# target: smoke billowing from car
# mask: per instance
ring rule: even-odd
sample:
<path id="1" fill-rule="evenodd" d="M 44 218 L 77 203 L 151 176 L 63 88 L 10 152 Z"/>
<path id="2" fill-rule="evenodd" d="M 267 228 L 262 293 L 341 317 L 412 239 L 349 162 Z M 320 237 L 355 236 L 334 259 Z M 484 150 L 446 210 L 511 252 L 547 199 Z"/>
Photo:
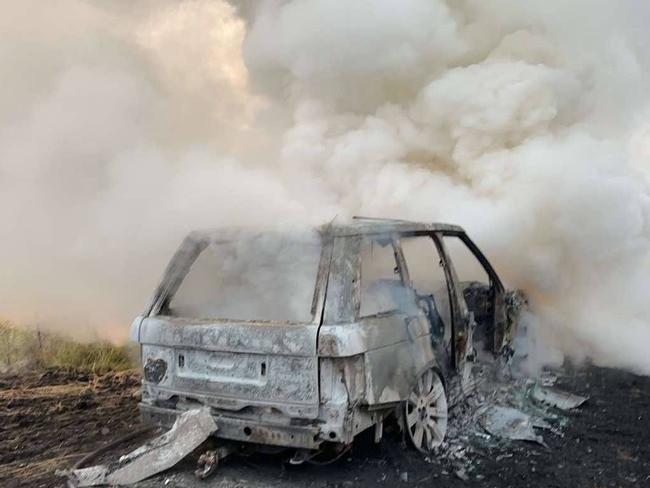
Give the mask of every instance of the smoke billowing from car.
<path id="1" fill-rule="evenodd" d="M 649 372 L 650 310 L 648 299 L 648 170 L 650 127 L 647 122 L 650 39 L 643 24 L 649 6 L 634 0 L 576 0 L 559 5 L 541 1 L 452 2 L 419 0 L 367 4 L 318 0 L 231 5 L 220 1 L 136 1 L 102 6 L 77 0 L 65 0 L 54 5 L 26 0 L 5 6 L 0 26 L 4 35 L 0 61 L 4 89 L 0 97 L 0 213 L 3 229 L 0 248 L 0 314 L 27 323 L 37 320 L 78 332 L 116 330 L 137 312 L 179 239 L 191 229 L 232 225 L 310 224 L 358 214 L 458 223 L 469 231 L 510 285 L 527 291 L 543 341 L 577 357 L 592 356 L 598 361 Z"/>

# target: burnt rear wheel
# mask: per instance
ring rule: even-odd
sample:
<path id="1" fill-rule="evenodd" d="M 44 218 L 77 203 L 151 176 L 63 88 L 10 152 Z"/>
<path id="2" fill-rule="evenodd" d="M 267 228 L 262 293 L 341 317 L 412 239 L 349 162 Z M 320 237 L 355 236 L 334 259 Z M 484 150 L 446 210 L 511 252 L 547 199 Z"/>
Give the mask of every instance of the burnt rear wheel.
<path id="1" fill-rule="evenodd" d="M 442 444 L 446 433 L 448 412 L 447 401 L 443 383 L 439 375 L 435 370 L 430 369 L 421 374 L 411 391 L 408 398 L 404 403 L 404 425 L 410 440 L 414 447 L 425 454 L 431 453 L 434 449 Z"/>

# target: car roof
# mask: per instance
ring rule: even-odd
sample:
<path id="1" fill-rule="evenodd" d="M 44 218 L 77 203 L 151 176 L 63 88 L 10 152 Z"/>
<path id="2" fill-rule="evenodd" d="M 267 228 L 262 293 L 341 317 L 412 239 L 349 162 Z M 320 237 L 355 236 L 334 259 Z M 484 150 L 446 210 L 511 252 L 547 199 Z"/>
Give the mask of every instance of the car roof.
<path id="1" fill-rule="evenodd" d="M 337 236 L 365 235 L 378 234 L 403 233 L 432 232 L 441 231 L 458 233 L 462 233 L 465 231 L 459 226 L 441 223 L 425 223 L 394 219 L 373 218 L 365 217 L 354 217 L 351 222 L 343 224 L 333 223 L 329 226 L 329 231 L 332 235 Z M 326 227 L 325 231 L 328 231 Z"/>
<path id="2" fill-rule="evenodd" d="M 414 233 L 435 232 L 465 233 L 462 227 L 443 223 L 424 223 L 393 219 L 361 217 L 355 217 L 346 223 L 333 222 L 321 226 L 317 229 L 311 228 L 311 230 L 319 230 L 322 235 L 337 237 L 349 236 Z M 272 230 L 262 228 L 226 227 L 221 229 L 199 230 L 192 231 L 189 235 L 190 240 L 197 241 L 207 240 L 212 241 L 231 241 L 243 238 L 271 234 L 281 235 L 290 233 L 288 228 Z M 297 226 L 294 230 L 298 232 L 308 230 L 305 226 Z"/>

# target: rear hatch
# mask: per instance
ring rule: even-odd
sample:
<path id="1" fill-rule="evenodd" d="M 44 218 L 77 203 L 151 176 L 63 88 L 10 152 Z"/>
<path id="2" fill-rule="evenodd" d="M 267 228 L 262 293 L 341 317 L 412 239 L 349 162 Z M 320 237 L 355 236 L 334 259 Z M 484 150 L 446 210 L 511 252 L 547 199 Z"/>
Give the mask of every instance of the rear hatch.
<path id="1" fill-rule="evenodd" d="M 185 401 L 195 401 L 222 409 L 238 411 L 251 407 L 266 407 L 294 418 L 315 418 L 319 412 L 317 342 L 328 263 L 318 234 L 313 232 L 296 234 L 252 234 L 239 231 L 216 233 L 192 233 L 174 256 L 156 293 L 146 317 L 140 323 L 137 335 L 142 347 L 142 357 L 145 370 L 145 391 L 152 401 L 175 397 Z M 148 368 L 159 376 L 147 374 Z"/>
<path id="2" fill-rule="evenodd" d="M 318 363 L 316 355 L 316 340 L 318 327 L 314 325 L 297 325 L 221 322 L 165 317 L 144 319 L 140 330 L 143 364 L 164 360 L 166 372 L 158 383 L 148 385 L 152 395 L 162 400 L 174 397 L 192 400 L 221 409 L 237 411 L 253 406 L 270 407 L 292 418 L 315 418 L 318 413 Z"/>

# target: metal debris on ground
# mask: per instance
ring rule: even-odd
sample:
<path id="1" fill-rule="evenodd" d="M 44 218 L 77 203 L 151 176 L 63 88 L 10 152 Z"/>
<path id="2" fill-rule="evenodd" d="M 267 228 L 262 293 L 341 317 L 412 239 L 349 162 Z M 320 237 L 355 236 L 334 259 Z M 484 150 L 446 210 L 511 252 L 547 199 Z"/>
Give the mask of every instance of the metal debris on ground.
<path id="1" fill-rule="evenodd" d="M 513 440 L 518 440 L 536 442 L 542 445 L 545 445 L 542 437 L 535 433 L 534 426 L 530 416 L 515 408 L 498 406 L 494 405 L 487 408 L 479 419 L 480 424 L 487 432 L 496 437 Z"/>
<path id="2" fill-rule="evenodd" d="M 197 462 L 197 467 L 194 473 L 197 478 L 202 479 L 206 479 L 213 474 L 216 470 L 218 466 L 219 457 L 215 450 L 208 450 L 202 454 L 199 458 Z"/>
<path id="3" fill-rule="evenodd" d="M 179 416 L 171 429 L 162 435 L 148 442 L 130 453 L 120 457 L 118 461 L 111 465 L 100 465 L 68 471 L 63 473 L 74 487 L 83 487 L 103 485 L 129 485 L 147 478 L 172 467 L 184 458 L 200 445 L 217 430 L 217 426 L 207 408 L 190 410 Z"/>
<path id="4" fill-rule="evenodd" d="M 469 478 L 465 470 L 464 469 L 460 469 L 455 472 L 455 474 L 456 476 L 463 481 L 468 481 L 469 479 Z"/>
<path id="5" fill-rule="evenodd" d="M 535 400 L 565 411 L 574 409 L 580 406 L 588 400 L 588 398 L 561 391 L 554 388 L 542 387 L 536 385 L 532 392 L 532 398 Z"/>
<path id="6" fill-rule="evenodd" d="M 481 463 L 481 457 L 491 450 L 512 443 L 511 449 L 530 449 L 524 445 L 516 448 L 516 443 L 522 441 L 533 442 L 546 447 L 541 431 L 561 437 L 569 420 L 561 413 L 569 407 L 576 408 L 583 404 L 587 398 L 563 392 L 555 388 L 549 388 L 558 381 L 558 374 L 544 370 L 535 380 L 525 377 L 512 377 L 509 373 L 507 378 L 501 377 L 491 364 L 475 363 L 473 370 L 476 386 L 475 391 L 470 395 L 461 396 L 454 406 L 449 420 L 447 438 L 434 457 L 428 458 L 430 462 L 440 461 L 451 468 L 452 473 L 460 473 L 470 478 Z M 501 458 L 513 456 L 510 454 L 501 454 Z"/>
<path id="7" fill-rule="evenodd" d="M 549 371 L 542 371 L 539 376 L 539 380 L 540 384 L 544 387 L 550 387 L 554 386 L 557 382 L 558 378 L 557 374 L 553 373 Z"/>

